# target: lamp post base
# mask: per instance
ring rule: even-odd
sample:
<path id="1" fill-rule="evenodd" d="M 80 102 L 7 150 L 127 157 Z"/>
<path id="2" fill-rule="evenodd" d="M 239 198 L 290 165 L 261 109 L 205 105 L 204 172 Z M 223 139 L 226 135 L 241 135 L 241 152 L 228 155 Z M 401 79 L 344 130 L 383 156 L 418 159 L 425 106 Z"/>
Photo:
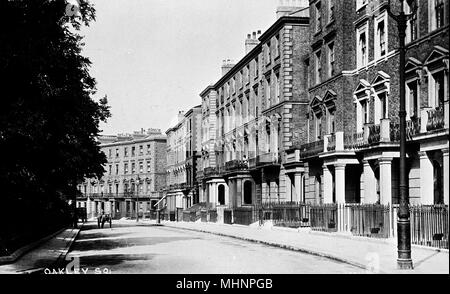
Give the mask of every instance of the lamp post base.
<path id="1" fill-rule="evenodd" d="M 401 270 L 412 270 L 413 268 L 413 264 L 411 259 L 397 259 L 397 268 Z"/>

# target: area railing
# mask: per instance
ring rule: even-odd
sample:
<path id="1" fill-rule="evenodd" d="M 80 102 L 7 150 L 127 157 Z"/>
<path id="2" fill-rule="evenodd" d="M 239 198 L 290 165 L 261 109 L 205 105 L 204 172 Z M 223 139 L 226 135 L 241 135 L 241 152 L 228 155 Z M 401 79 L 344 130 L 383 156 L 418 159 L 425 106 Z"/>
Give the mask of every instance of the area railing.
<path id="1" fill-rule="evenodd" d="M 388 238 L 390 235 L 390 219 L 391 211 L 389 205 L 371 204 L 357 204 L 353 205 L 349 204 L 339 208 L 342 209 L 346 209 L 349 213 L 349 227 L 352 234 L 358 236 L 381 238 Z"/>
<path id="2" fill-rule="evenodd" d="M 264 202 L 259 205 L 255 206 L 260 223 L 261 225 L 266 221 L 272 221 L 274 226 L 290 227 L 294 228 L 305 227 L 310 227 L 310 205 L 300 202 Z"/>
<path id="3" fill-rule="evenodd" d="M 310 205 L 310 221 L 311 229 L 318 231 L 335 232 L 338 230 L 338 226 L 337 222 L 338 218 L 338 208 L 337 204 L 322 204 L 318 205 Z"/>
<path id="4" fill-rule="evenodd" d="M 410 208 L 411 234 L 411 241 L 413 244 L 448 249 L 449 247 L 448 241 L 449 229 L 449 224 L 448 205 L 411 205 Z"/>
<path id="5" fill-rule="evenodd" d="M 249 225 L 255 222 L 255 217 L 253 205 L 248 207 L 244 206 L 242 207 L 237 207 L 233 209 L 233 223 L 238 224 L 245 225 Z"/>

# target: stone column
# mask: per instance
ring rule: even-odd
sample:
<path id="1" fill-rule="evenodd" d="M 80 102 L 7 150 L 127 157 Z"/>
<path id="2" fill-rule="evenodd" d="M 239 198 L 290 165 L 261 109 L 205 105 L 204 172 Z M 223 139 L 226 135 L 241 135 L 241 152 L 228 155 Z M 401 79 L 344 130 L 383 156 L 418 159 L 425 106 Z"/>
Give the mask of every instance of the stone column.
<path id="1" fill-rule="evenodd" d="M 338 214 L 338 229 L 341 233 L 345 231 L 350 227 L 348 221 L 346 218 L 347 214 L 345 210 L 346 209 L 345 205 L 345 170 L 346 164 L 335 164 L 335 183 L 336 203 L 339 205 L 337 210 Z"/>
<path id="2" fill-rule="evenodd" d="M 421 204 L 430 205 L 434 203 L 434 193 L 433 170 L 433 165 L 426 152 L 419 152 L 420 160 L 420 180 L 421 200 Z"/>
<path id="3" fill-rule="evenodd" d="M 296 199 L 294 194 L 292 190 L 292 183 L 290 177 L 286 172 L 285 175 L 285 199 L 289 201 L 297 201 L 294 199 Z"/>
<path id="4" fill-rule="evenodd" d="M 443 183 L 444 199 L 444 203 L 445 205 L 449 205 L 449 172 L 450 174 L 449 165 L 449 148 L 444 148 L 446 149 L 442 149 L 443 155 Z"/>
<path id="5" fill-rule="evenodd" d="M 236 189 L 235 200 L 236 198 L 235 204 L 236 202 L 236 207 L 238 207 L 242 206 L 243 200 L 242 202 L 243 189 L 242 185 L 243 183 L 242 178 L 237 178 L 235 179 L 236 183 Z"/>
<path id="6" fill-rule="evenodd" d="M 364 202 L 367 204 L 371 204 L 376 203 L 377 199 L 376 188 L 376 180 L 374 172 L 370 164 L 367 160 L 363 160 L 364 174 Z"/>
<path id="7" fill-rule="evenodd" d="M 380 158 L 379 160 L 380 182 L 380 204 L 386 205 L 392 203 L 392 177 L 391 173 L 392 167 L 392 158 Z"/>
<path id="8" fill-rule="evenodd" d="M 296 200 L 294 201 L 301 201 L 302 191 L 301 174 L 299 173 L 295 173 L 294 178 L 295 176 L 295 194 Z"/>
<path id="9" fill-rule="evenodd" d="M 212 184 L 211 182 L 211 189 L 210 200 L 211 202 L 211 199 L 215 206 L 216 205 L 218 204 L 218 184 L 217 182 L 213 182 Z"/>
<path id="10" fill-rule="evenodd" d="M 323 168 L 323 189 L 324 193 L 323 198 L 324 203 L 333 203 L 333 179 L 332 174 L 328 166 L 324 165 Z"/>
<path id="11" fill-rule="evenodd" d="M 345 169 L 346 165 L 344 164 L 335 164 L 335 179 L 336 199 L 336 203 L 341 204 L 341 203 L 345 203 Z"/>
<path id="12" fill-rule="evenodd" d="M 92 217 L 91 212 L 92 214 L 92 204 L 89 196 L 87 196 L 86 208 L 87 218 L 91 218 Z"/>

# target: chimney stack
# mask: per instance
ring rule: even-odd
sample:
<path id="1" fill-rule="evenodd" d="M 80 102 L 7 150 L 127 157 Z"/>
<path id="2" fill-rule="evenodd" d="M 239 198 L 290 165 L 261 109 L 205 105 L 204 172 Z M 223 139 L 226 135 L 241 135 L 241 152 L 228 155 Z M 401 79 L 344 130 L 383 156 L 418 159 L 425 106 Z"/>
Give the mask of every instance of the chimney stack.
<path id="1" fill-rule="evenodd" d="M 299 10 L 303 8 L 308 8 L 309 6 L 309 1 L 307 0 L 279 0 L 279 5 L 277 8 L 276 13 L 277 19 L 281 18 L 281 17 L 293 14 Z M 305 12 L 298 16 L 309 16 L 309 12 Z M 307 15 L 303 14 L 307 13 Z"/>
<path id="2" fill-rule="evenodd" d="M 235 64 L 229 59 L 225 60 L 223 60 L 222 69 L 222 76 L 223 76 L 234 67 Z"/>
<path id="3" fill-rule="evenodd" d="M 181 122 L 184 118 L 184 116 L 185 112 L 183 111 L 179 111 L 178 116 L 178 122 Z"/>
<path id="4" fill-rule="evenodd" d="M 259 29 L 257 34 L 257 32 L 252 32 L 252 34 L 247 34 L 247 38 L 245 41 L 245 54 L 247 54 L 252 50 L 259 44 L 259 40 L 258 39 L 261 33 L 261 32 Z"/>

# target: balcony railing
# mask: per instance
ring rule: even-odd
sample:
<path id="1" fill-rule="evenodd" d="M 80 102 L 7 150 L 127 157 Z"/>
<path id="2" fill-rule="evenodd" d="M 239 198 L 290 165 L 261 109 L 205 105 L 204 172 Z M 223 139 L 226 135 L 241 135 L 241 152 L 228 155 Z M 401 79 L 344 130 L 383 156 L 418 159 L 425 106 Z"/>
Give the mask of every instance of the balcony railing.
<path id="1" fill-rule="evenodd" d="M 88 196 L 91 198 L 99 199 L 102 198 L 106 199 L 111 198 L 134 198 L 138 197 L 141 198 L 145 198 L 152 197 L 151 193 L 145 192 L 124 192 L 122 193 L 90 193 L 86 195 L 80 196 L 81 198 L 85 198 Z"/>
<path id="2" fill-rule="evenodd" d="M 393 142 L 399 142 L 400 140 L 400 125 L 397 123 L 391 123 L 390 126 L 390 140 Z"/>
<path id="3" fill-rule="evenodd" d="M 213 175 L 218 175 L 225 171 L 225 167 L 220 165 L 219 166 L 213 167 L 208 167 L 203 170 L 203 173 L 204 177 L 215 176 Z"/>
<path id="4" fill-rule="evenodd" d="M 444 108 L 443 107 L 439 107 L 439 108 L 432 109 L 427 111 L 428 117 L 427 123 L 426 126 L 427 131 L 437 130 L 445 128 Z"/>
<path id="5" fill-rule="evenodd" d="M 327 150 L 325 151 L 335 151 L 336 149 L 336 137 L 334 134 L 326 137 L 327 143 Z"/>
<path id="6" fill-rule="evenodd" d="M 370 125 L 369 128 L 369 134 L 367 140 L 368 144 L 372 144 L 380 142 L 381 137 L 380 132 L 381 130 L 380 125 Z"/>
<path id="7" fill-rule="evenodd" d="M 300 157 L 302 158 L 306 158 L 314 156 L 324 151 L 324 139 L 316 141 L 310 143 L 304 144 L 300 146 Z"/>
<path id="8" fill-rule="evenodd" d="M 406 136 L 407 140 L 412 140 L 414 136 L 420 133 L 421 125 L 421 121 L 420 117 L 418 118 L 413 118 L 410 120 L 406 121 Z"/>
<path id="9" fill-rule="evenodd" d="M 257 156 L 256 159 L 256 165 L 273 164 L 281 163 L 281 158 L 280 154 L 274 153 L 269 152 L 269 153 L 262 154 Z"/>
<path id="10" fill-rule="evenodd" d="M 248 161 L 240 160 L 234 160 L 226 162 L 225 166 L 225 170 L 228 171 L 234 171 L 247 170 L 248 168 Z"/>
<path id="11" fill-rule="evenodd" d="M 366 144 L 364 141 L 364 133 L 362 132 L 358 132 L 360 133 L 346 134 L 344 136 L 344 149 L 346 150 L 350 150 L 363 148 Z"/>

